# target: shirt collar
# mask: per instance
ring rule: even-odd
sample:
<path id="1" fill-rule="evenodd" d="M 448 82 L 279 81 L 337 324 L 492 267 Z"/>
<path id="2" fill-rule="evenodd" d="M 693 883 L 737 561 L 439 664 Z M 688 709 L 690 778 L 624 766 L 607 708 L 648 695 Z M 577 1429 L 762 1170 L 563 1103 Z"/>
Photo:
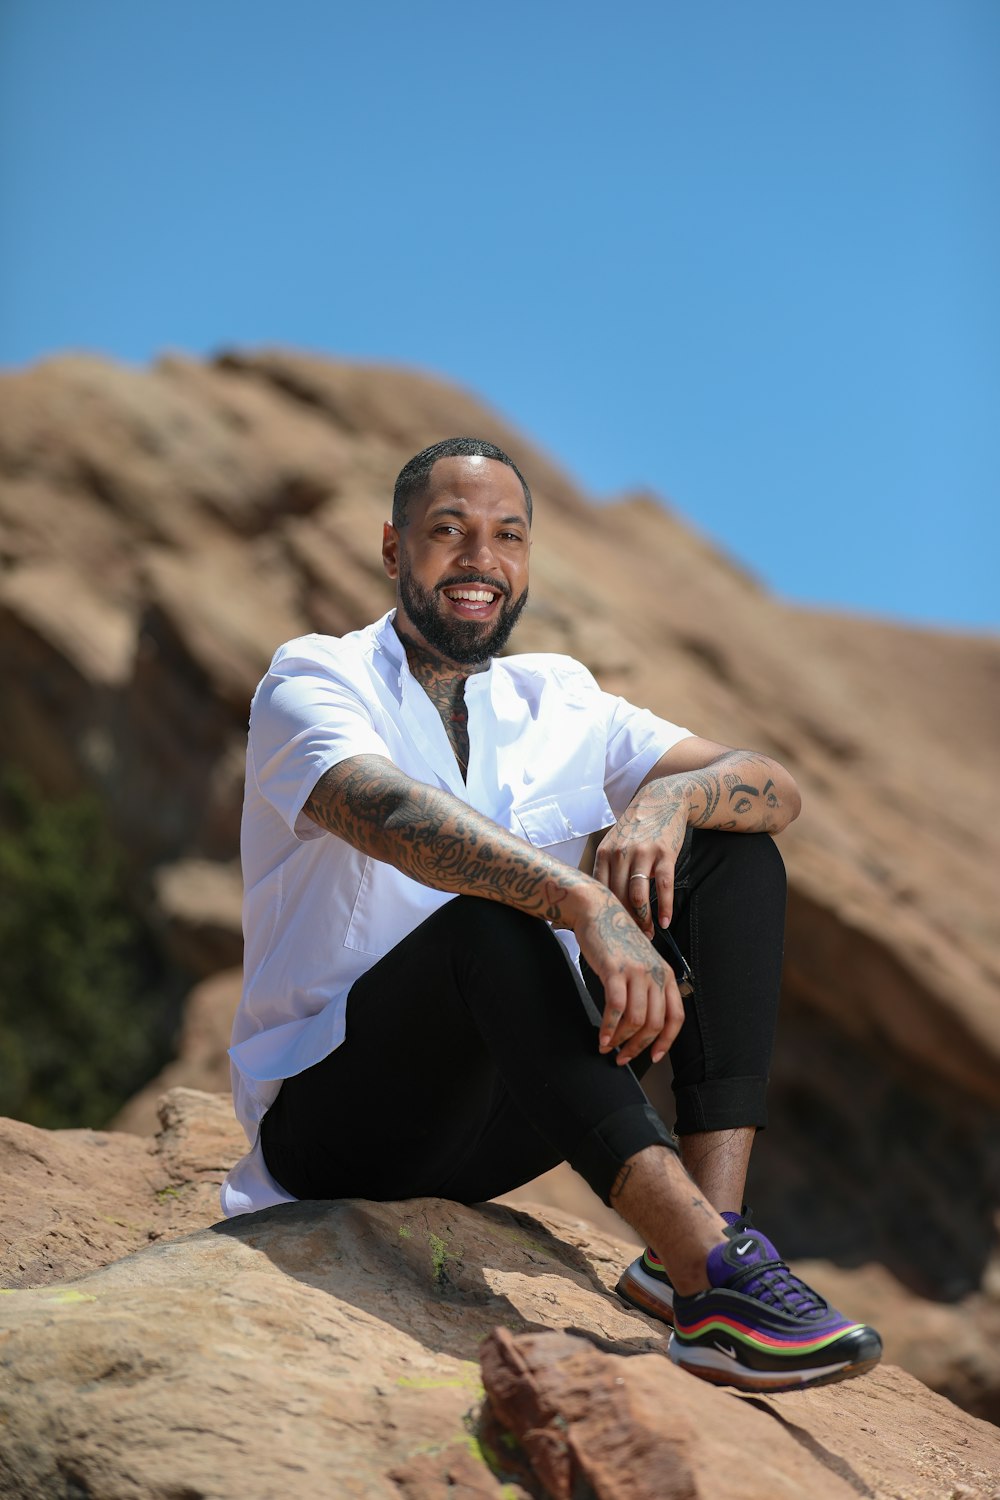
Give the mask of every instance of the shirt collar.
<path id="1" fill-rule="evenodd" d="M 396 613 L 395 609 L 391 609 L 371 627 L 378 648 L 384 652 L 399 668 L 405 664 L 405 651 L 401 642 L 393 627 L 393 621 Z"/>
<path id="2" fill-rule="evenodd" d="M 398 669 L 400 676 L 411 676 L 404 647 L 394 628 L 395 608 L 393 608 L 371 626 L 378 648 L 385 653 Z M 471 684 L 487 684 L 494 680 L 493 671 L 496 658 L 491 658 L 489 665 L 478 673 L 472 675 L 467 681 Z"/>

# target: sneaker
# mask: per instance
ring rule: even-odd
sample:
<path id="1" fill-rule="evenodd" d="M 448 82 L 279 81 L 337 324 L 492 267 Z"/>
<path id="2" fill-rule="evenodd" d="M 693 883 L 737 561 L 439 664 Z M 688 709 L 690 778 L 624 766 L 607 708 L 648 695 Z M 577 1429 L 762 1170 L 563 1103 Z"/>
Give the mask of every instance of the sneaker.
<path id="1" fill-rule="evenodd" d="M 648 1246 L 642 1255 L 628 1266 L 617 1283 L 616 1293 L 628 1304 L 668 1324 L 673 1325 L 673 1309 L 674 1289 L 662 1262 Z M 721 1216 L 731 1226 L 745 1227 L 749 1222 L 750 1211 L 745 1208 L 742 1216 L 726 1210 Z"/>
<path id="2" fill-rule="evenodd" d="M 878 1333 L 870 1327 L 848 1320 L 789 1270 L 772 1245 L 759 1231 L 735 1226 L 727 1229 L 727 1241 L 712 1248 L 706 1261 L 711 1288 L 690 1296 L 672 1293 L 673 1325 L 668 1351 L 673 1362 L 703 1379 L 749 1391 L 775 1391 L 797 1389 L 841 1380 L 871 1370 L 881 1358 L 882 1346 Z"/>

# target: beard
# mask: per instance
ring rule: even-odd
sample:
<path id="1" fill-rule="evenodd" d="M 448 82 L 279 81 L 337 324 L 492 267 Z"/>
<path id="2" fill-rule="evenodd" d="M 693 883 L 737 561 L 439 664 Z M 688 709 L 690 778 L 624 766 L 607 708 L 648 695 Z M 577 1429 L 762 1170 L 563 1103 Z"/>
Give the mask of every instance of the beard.
<path id="1" fill-rule="evenodd" d="M 409 620 L 421 633 L 429 646 L 454 663 L 465 666 L 477 665 L 500 653 L 506 644 L 527 601 L 527 587 L 517 600 L 511 600 L 509 589 L 492 579 L 462 577 L 444 580 L 434 591 L 427 591 L 413 576 L 406 558 L 402 553 L 399 564 L 399 582 L 400 598 Z M 490 623 L 444 617 L 437 595 L 445 587 L 469 587 L 478 584 L 501 590 L 502 602 L 495 620 Z"/>

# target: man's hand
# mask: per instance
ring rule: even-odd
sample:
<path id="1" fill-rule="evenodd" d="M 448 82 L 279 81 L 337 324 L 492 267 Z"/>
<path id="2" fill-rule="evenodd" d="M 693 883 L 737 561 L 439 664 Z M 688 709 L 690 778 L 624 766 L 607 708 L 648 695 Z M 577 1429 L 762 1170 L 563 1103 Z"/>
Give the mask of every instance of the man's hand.
<path id="1" fill-rule="evenodd" d="M 671 1046 L 685 1017 L 674 972 L 642 933 L 614 895 L 591 882 L 574 895 L 583 912 L 572 924 L 583 955 L 604 987 L 605 1007 L 601 1023 L 599 1049 L 605 1053 L 618 1046 L 617 1064 L 625 1065 L 651 1045 L 653 1063 L 659 1062 Z"/>
<path id="2" fill-rule="evenodd" d="M 690 817 L 690 803 L 680 777 L 653 782 L 641 788 L 615 826 L 599 845 L 594 871 L 595 878 L 611 890 L 649 940 L 654 934 L 650 894 L 655 888 L 660 926 L 668 927 L 672 913 L 675 864 L 682 845 Z"/>
<path id="3" fill-rule="evenodd" d="M 796 783 L 787 770 L 768 757 L 749 750 L 735 750 L 693 736 L 681 741 L 650 770 L 628 808 L 599 846 L 593 875 L 613 892 L 648 938 L 654 933 L 650 895 L 655 888 L 660 927 L 668 927 L 673 912 L 674 868 L 688 826 L 726 831 L 778 833 L 797 816 L 802 801 Z"/>

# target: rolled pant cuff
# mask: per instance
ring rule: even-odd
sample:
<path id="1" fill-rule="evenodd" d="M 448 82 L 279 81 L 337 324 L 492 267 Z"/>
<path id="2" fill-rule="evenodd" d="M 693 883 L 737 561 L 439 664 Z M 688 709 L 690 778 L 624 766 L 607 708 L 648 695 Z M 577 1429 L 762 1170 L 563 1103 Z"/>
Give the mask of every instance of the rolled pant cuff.
<path id="1" fill-rule="evenodd" d="M 756 1077 L 738 1077 L 706 1081 L 676 1090 L 676 1135 L 700 1132 L 752 1127 L 763 1128 L 767 1125 L 766 1093 L 768 1079 Z"/>
<path id="2" fill-rule="evenodd" d="M 649 1103 L 628 1106 L 606 1117 L 586 1135 L 580 1145 L 567 1159 L 605 1204 L 611 1207 L 610 1194 L 621 1168 L 628 1159 L 650 1145 L 660 1145 L 676 1151 L 676 1146 L 671 1133 Z"/>

